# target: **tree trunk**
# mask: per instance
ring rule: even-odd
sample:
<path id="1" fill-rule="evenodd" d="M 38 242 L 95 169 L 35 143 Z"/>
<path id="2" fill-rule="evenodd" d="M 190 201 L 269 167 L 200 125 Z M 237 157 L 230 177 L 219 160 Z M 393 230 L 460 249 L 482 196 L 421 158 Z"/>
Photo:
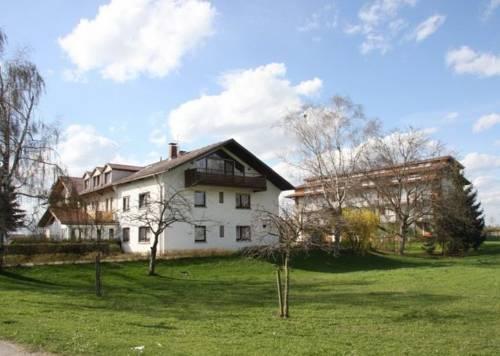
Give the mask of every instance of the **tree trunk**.
<path id="1" fill-rule="evenodd" d="M 101 255 L 100 250 L 98 250 L 96 255 L 95 262 L 95 288 L 96 296 L 101 297 L 102 295 L 102 291 L 101 270 L 101 262 L 100 264 Z M 100 249 L 100 246 L 97 248 Z"/>
<path id="2" fill-rule="evenodd" d="M 334 257 L 339 257 L 340 255 L 340 238 L 341 232 L 342 232 L 340 227 L 336 226 L 334 229 L 334 238 L 335 238 L 333 246 L 333 253 Z"/>
<path id="3" fill-rule="evenodd" d="M 159 235 L 155 235 L 153 244 L 150 249 L 151 249 L 150 254 L 149 266 L 148 275 L 150 276 L 155 275 L 156 261 L 157 250 L 158 240 Z"/>
<path id="4" fill-rule="evenodd" d="M 405 221 L 400 223 L 399 231 L 399 235 L 400 239 L 399 244 L 399 252 L 398 250 L 399 255 L 404 255 L 405 248 L 406 244 L 406 232 L 407 230 Z"/>
<path id="5" fill-rule="evenodd" d="M 277 288 L 279 307 L 279 315 L 282 319 L 284 315 L 283 304 L 283 298 L 282 285 L 280 268 L 279 266 L 276 270 L 276 276 Z"/>
<path id="6" fill-rule="evenodd" d="M 3 231 L 1 231 L 0 234 L 0 272 L 3 268 L 4 263 L 5 247 L 5 241 L 6 233 Z"/>
<path id="7" fill-rule="evenodd" d="M 286 253 L 285 256 L 284 266 L 285 278 L 284 294 L 283 301 L 284 305 L 283 312 L 283 318 L 288 318 L 289 316 L 289 264 L 289 253 Z"/>

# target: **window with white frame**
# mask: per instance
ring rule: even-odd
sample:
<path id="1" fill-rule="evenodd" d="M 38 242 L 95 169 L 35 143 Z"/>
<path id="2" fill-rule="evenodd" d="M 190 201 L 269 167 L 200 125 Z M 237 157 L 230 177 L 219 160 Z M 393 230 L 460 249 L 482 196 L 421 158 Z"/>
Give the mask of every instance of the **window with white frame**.
<path id="1" fill-rule="evenodd" d="M 148 192 L 144 193 L 139 194 L 139 208 L 142 208 L 148 205 L 150 198 L 150 193 Z"/>
<path id="2" fill-rule="evenodd" d="M 195 191 L 194 198 L 194 206 L 197 207 L 206 207 L 206 193 L 203 191 Z"/>
<path id="3" fill-rule="evenodd" d="M 139 227 L 138 233 L 138 241 L 141 242 L 149 242 L 150 240 L 150 229 L 147 227 Z"/>
<path id="4" fill-rule="evenodd" d="M 127 227 L 122 229 L 122 241 L 124 242 L 128 242 L 130 239 L 130 228 Z"/>
<path id="5" fill-rule="evenodd" d="M 251 231 L 250 226 L 236 226 L 236 241 L 250 241 L 251 239 Z"/>
<path id="6" fill-rule="evenodd" d="M 195 242 L 206 242 L 206 226 L 196 225 L 195 228 Z"/>
<path id="7" fill-rule="evenodd" d="M 128 211 L 130 208 L 130 196 L 124 196 L 122 199 L 122 207 L 123 211 Z"/>
<path id="8" fill-rule="evenodd" d="M 239 209 L 250 209 L 251 207 L 251 205 L 250 194 L 237 193 L 236 196 L 236 208 Z"/>

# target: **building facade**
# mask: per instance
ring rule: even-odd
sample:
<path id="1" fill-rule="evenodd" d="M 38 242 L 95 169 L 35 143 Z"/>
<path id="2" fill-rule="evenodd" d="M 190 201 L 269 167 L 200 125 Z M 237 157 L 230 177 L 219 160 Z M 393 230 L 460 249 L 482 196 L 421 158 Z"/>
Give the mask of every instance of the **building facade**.
<path id="1" fill-rule="evenodd" d="M 230 139 L 189 152 L 179 151 L 176 144 L 169 144 L 169 158 L 144 167 L 110 164 L 98 167 L 80 177 L 61 177 L 53 187 L 49 207 L 38 224 L 44 231 L 46 236 L 52 239 L 83 239 L 88 238 L 121 239 L 123 251 L 135 253 L 149 253 L 152 242 L 152 232 L 141 217 L 153 204 L 167 200 L 169 196 L 180 195 L 186 203 L 188 217 L 185 221 L 173 222 L 160 236 L 158 250 L 160 254 L 208 250 L 234 250 L 266 242 L 268 237 L 258 234 L 255 228 L 257 212 L 263 210 L 278 213 L 280 192 L 293 189 L 292 185 L 250 152 L 234 140 Z"/>
<path id="2" fill-rule="evenodd" d="M 443 194 L 455 184 L 454 177 L 460 176 L 462 184 L 471 184 L 463 176 L 463 167 L 453 156 L 443 156 L 430 159 L 422 160 L 395 166 L 387 166 L 364 171 L 360 171 L 347 177 L 338 177 L 338 185 L 347 192 L 343 204 L 343 208 L 363 208 L 371 210 L 379 216 L 381 225 L 397 223 L 398 217 L 395 210 L 399 209 L 410 215 L 417 216 L 412 224 L 414 229 L 423 235 L 429 235 L 432 218 L 433 201 Z M 332 185 L 323 184 L 320 178 L 307 178 L 304 183 L 296 187 L 295 191 L 286 197 L 294 200 L 296 206 L 305 212 L 315 212 L 325 209 L 325 199 L 324 188 Z"/>

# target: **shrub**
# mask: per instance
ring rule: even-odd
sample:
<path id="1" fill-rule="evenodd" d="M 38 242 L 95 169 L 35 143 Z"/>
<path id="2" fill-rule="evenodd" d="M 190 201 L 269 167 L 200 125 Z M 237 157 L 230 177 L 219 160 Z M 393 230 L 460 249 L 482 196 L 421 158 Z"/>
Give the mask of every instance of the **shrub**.
<path id="1" fill-rule="evenodd" d="M 372 239 L 376 234 L 380 219 L 378 215 L 369 209 L 348 209 L 344 211 L 343 216 L 346 223 L 346 228 L 345 228 L 342 241 L 346 248 L 351 249 L 354 253 L 363 254 L 370 249 L 370 244 Z"/>
<path id="2" fill-rule="evenodd" d="M 35 243 L 23 243 L 17 242 L 6 247 L 6 254 L 13 255 L 21 255 L 28 256 L 44 254 L 69 254 L 84 255 L 90 253 L 95 252 L 100 250 L 103 254 L 109 254 L 121 252 L 120 244 L 115 241 L 109 242 L 102 242 L 98 244 L 91 242 L 82 242 L 78 243 L 70 242 L 57 242 Z"/>

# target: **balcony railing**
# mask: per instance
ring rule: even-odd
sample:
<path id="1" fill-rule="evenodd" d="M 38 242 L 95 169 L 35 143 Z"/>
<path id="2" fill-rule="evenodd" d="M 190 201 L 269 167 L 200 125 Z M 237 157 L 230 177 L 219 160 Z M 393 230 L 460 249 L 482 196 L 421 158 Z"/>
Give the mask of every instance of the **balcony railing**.
<path id="1" fill-rule="evenodd" d="M 189 169 L 185 171 L 185 186 L 188 187 L 199 185 L 221 186 L 230 187 L 249 188 L 255 191 L 262 191 L 266 190 L 266 178 L 262 176 L 246 176 L 229 174 L 225 171 L 195 168 L 196 169 Z"/>
<path id="2" fill-rule="evenodd" d="M 113 223 L 116 221 L 116 217 L 114 213 L 109 211 L 92 211 L 94 210 L 86 212 L 91 220 L 96 223 Z"/>

